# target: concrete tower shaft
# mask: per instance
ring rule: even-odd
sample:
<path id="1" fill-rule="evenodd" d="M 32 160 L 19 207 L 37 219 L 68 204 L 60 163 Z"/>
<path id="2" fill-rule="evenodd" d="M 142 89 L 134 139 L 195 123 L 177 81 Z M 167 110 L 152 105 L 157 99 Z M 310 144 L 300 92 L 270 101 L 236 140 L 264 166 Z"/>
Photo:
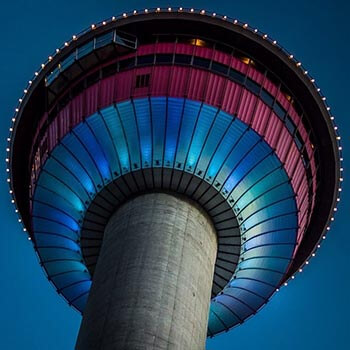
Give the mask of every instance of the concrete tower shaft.
<path id="1" fill-rule="evenodd" d="M 214 227 L 210 219 L 198 205 L 184 197 L 175 194 L 151 193 L 138 196 L 122 205 L 111 218 L 105 229 L 101 251 L 93 278 L 93 282 L 85 311 L 77 343 L 76 350 L 115 349 L 183 349 L 200 350 L 204 349 L 207 333 L 208 315 L 212 282 L 217 251 L 217 239 Z"/>

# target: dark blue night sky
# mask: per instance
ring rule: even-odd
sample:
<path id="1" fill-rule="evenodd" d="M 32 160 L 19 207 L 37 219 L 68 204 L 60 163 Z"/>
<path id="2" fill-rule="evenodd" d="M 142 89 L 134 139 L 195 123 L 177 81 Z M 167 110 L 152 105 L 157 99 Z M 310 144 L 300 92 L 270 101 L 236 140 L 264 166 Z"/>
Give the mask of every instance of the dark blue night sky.
<path id="1" fill-rule="evenodd" d="M 68 38 L 93 23 L 123 12 L 148 7 L 188 7 L 203 8 L 237 18 L 269 34 L 297 57 L 315 78 L 332 109 L 342 136 L 345 162 L 345 184 L 342 198 L 335 221 L 328 236 L 317 255 L 294 281 L 284 288 L 256 315 L 241 326 L 208 341 L 207 350 L 226 350 L 238 348 L 249 350 L 278 349 L 337 349 L 349 349 L 350 322 L 348 316 L 350 312 L 348 297 L 350 285 L 349 262 L 350 233 L 346 228 L 346 218 L 349 211 L 350 196 L 347 192 L 347 169 L 349 142 L 348 93 L 350 45 L 348 28 L 350 5 L 346 0 L 325 1 L 321 0 L 270 1 L 229 1 L 218 3 L 210 1 L 161 1 L 111 0 L 107 1 L 87 0 L 83 1 L 17 0 L 1 3 L 0 90 L 0 149 L 3 168 L 0 175 L 0 193 L 2 200 L 0 228 L 3 237 L 0 256 L 1 276 L 0 301 L 0 349 L 55 350 L 68 350 L 73 349 L 81 318 L 55 291 L 46 278 L 38 263 L 31 243 L 23 232 L 11 204 L 6 181 L 5 160 L 6 140 L 11 117 L 24 88 L 36 69 L 50 54 Z"/>

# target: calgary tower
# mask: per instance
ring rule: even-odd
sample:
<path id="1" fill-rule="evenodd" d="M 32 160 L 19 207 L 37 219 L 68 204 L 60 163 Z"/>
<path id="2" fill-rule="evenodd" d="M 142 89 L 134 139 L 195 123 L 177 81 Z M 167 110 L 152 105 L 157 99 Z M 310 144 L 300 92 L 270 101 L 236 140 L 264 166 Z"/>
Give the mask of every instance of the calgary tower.
<path id="1" fill-rule="evenodd" d="M 74 36 L 43 63 L 24 91 L 12 121 L 7 152 L 8 181 L 16 210 L 49 280 L 70 305 L 83 314 L 76 350 L 143 349 L 166 349 L 203 350 L 206 339 L 240 324 L 253 315 L 314 256 L 332 221 L 341 188 L 342 176 L 340 138 L 325 100 L 315 82 L 300 62 L 267 35 L 237 20 L 200 10 L 180 8 L 158 8 L 126 13 L 97 24 Z"/>

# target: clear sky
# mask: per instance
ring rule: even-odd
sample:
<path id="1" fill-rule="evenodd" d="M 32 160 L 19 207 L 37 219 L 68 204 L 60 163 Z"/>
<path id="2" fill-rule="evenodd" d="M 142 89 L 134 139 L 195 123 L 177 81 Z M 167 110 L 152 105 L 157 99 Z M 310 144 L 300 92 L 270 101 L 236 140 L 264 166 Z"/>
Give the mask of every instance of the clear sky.
<path id="1" fill-rule="evenodd" d="M 5 151 L 9 125 L 17 100 L 26 84 L 40 64 L 64 41 L 90 24 L 129 10 L 150 7 L 188 7 L 203 8 L 237 18 L 252 25 L 269 34 L 295 55 L 313 75 L 327 98 L 338 124 L 343 141 L 345 164 L 345 180 L 342 199 L 335 221 L 328 236 L 317 255 L 296 279 L 272 298 L 270 302 L 255 316 L 239 327 L 208 341 L 207 350 L 225 350 L 240 348 L 247 350 L 282 349 L 319 349 L 349 349 L 350 323 L 349 291 L 350 287 L 349 259 L 350 233 L 347 228 L 347 217 L 349 213 L 350 195 L 348 191 L 347 171 L 350 121 L 347 105 L 349 100 L 349 59 L 350 55 L 349 24 L 350 3 L 346 0 L 242 1 L 194 1 L 78 0 L 30 0 L 14 0 L 1 2 L 0 19 L 1 38 L 0 47 L 0 152 L 3 166 L 0 175 L 1 212 L 0 229 L 3 239 L 0 248 L 0 266 L 1 272 L 0 287 L 0 349 L 23 350 L 73 350 L 81 318 L 79 314 L 68 306 L 46 279 L 39 265 L 32 246 L 18 223 L 8 192 L 5 169 Z"/>

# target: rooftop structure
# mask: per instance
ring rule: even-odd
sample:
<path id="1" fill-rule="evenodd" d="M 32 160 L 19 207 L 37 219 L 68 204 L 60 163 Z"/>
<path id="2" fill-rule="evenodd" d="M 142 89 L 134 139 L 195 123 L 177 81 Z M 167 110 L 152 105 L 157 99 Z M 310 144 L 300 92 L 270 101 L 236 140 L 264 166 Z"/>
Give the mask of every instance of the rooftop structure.
<path id="1" fill-rule="evenodd" d="M 138 341 L 156 348 L 201 349 L 206 335 L 212 336 L 238 325 L 254 314 L 314 256 L 332 221 L 341 190 L 342 174 L 340 137 L 325 98 L 304 66 L 266 34 L 236 20 L 199 10 L 179 8 L 156 9 L 131 12 L 96 24 L 69 40 L 42 64 L 21 97 L 10 130 L 8 153 L 9 184 L 14 203 L 49 280 L 70 305 L 84 314 L 76 349 L 114 349 L 117 343 L 131 349 Z"/>

